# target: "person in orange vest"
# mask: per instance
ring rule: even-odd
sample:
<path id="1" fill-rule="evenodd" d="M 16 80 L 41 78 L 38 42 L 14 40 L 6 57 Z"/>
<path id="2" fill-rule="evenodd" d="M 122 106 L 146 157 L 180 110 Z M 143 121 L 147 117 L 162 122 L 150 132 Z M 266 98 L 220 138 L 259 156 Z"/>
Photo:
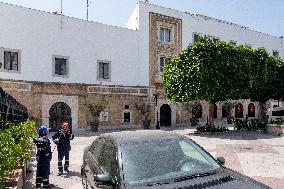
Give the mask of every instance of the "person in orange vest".
<path id="1" fill-rule="evenodd" d="M 58 173 L 57 175 L 59 176 L 63 174 L 63 163 L 62 165 L 63 158 L 65 158 L 64 171 L 69 172 L 69 153 L 71 149 L 70 140 L 72 140 L 74 139 L 74 135 L 72 133 L 69 129 L 69 125 L 68 122 L 63 122 L 60 130 L 52 136 L 52 138 L 55 144 L 57 144 L 58 156 Z"/>

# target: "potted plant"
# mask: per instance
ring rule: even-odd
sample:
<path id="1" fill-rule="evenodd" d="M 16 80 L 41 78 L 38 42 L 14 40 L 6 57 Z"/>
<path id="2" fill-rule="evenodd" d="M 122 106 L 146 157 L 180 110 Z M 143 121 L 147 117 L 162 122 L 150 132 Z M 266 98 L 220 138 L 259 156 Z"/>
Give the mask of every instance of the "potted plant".
<path id="1" fill-rule="evenodd" d="M 138 105 L 136 102 L 135 107 L 138 110 L 142 116 L 142 120 L 143 128 L 145 129 L 149 129 L 150 127 L 151 120 L 150 119 L 150 105 L 148 104 L 143 103 Z"/>
<path id="2" fill-rule="evenodd" d="M 91 129 L 91 131 L 95 132 L 98 131 L 99 124 L 99 120 L 100 114 L 104 109 L 104 107 L 100 105 L 92 105 L 88 106 L 88 107 L 93 119 L 90 123 Z"/>
<path id="3" fill-rule="evenodd" d="M 227 122 L 228 124 L 232 124 L 233 122 L 233 116 L 230 116 L 230 114 L 227 118 Z"/>

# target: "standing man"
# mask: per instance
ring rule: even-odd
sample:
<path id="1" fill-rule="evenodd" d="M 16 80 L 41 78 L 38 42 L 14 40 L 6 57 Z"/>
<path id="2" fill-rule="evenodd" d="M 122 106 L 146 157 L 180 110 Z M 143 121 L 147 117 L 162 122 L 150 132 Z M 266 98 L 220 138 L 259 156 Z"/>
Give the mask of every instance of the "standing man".
<path id="1" fill-rule="evenodd" d="M 38 130 L 38 135 L 40 135 L 36 138 L 33 138 L 33 142 L 36 144 L 37 148 L 36 158 L 37 160 L 36 182 L 36 188 L 40 188 L 41 186 L 41 184 L 43 184 L 43 188 L 51 188 L 55 186 L 53 184 L 49 184 L 50 166 L 50 162 L 52 158 L 51 148 L 50 143 L 50 141 L 47 136 L 48 132 L 48 128 L 45 126 L 41 126 Z"/>
<path id="2" fill-rule="evenodd" d="M 69 162 L 69 152 L 71 149 L 70 140 L 72 140 L 74 139 L 74 135 L 72 133 L 69 129 L 69 126 L 67 122 L 63 122 L 63 123 L 60 130 L 55 134 L 52 137 L 53 140 L 56 145 L 57 143 L 58 157 L 58 169 L 59 171 L 57 175 L 59 176 L 63 174 L 63 167 L 62 163 L 64 156 L 65 158 L 64 171 L 68 172 Z"/>

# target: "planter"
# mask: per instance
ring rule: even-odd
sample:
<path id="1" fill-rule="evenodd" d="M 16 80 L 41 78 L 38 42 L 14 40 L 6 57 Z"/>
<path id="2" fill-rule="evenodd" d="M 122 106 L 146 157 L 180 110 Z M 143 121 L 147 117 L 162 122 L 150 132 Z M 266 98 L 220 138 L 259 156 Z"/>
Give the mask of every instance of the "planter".
<path id="1" fill-rule="evenodd" d="M 145 129 L 149 129 L 150 127 L 150 122 L 152 121 L 148 120 L 144 120 L 143 123 L 143 128 Z"/>
<path id="2" fill-rule="evenodd" d="M 100 122 L 92 122 L 90 123 L 91 129 L 92 132 L 97 132 L 98 131 L 99 123 Z"/>
<path id="3" fill-rule="evenodd" d="M 14 170 L 12 174 L 11 172 L 11 176 L 10 174 L 9 177 L 6 178 L 6 183 L 5 183 L 7 188 L 12 189 L 22 188 L 23 184 L 23 182 L 22 178 L 23 178 L 22 174 L 24 171 L 22 167 L 19 168 Z"/>
<path id="4" fill-rule="evenodd" d="M 268 134 L 276 136 L 283 136 L 284 125 L 271 124 L 267 124 L 267 125 L 266 129 L 265 129 Z"/>
<path id="5" fill-rule="evenodd" d="M 227 117 L 227 122 L 228 124 L 232 124 L 233 122 L 233 118 L 231 117 Z"/>

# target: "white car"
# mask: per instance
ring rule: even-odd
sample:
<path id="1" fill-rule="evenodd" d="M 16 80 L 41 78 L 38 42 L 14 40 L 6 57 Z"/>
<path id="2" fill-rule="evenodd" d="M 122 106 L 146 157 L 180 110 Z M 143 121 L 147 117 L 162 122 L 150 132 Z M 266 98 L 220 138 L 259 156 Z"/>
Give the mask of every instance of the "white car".
<path id="1" fill-rule="evenodd" d="M 284 120 L 284 107 L 274 107 L 272 111 L 271 115 L 270 119 L 271 117 L 271 120 Z"/>

